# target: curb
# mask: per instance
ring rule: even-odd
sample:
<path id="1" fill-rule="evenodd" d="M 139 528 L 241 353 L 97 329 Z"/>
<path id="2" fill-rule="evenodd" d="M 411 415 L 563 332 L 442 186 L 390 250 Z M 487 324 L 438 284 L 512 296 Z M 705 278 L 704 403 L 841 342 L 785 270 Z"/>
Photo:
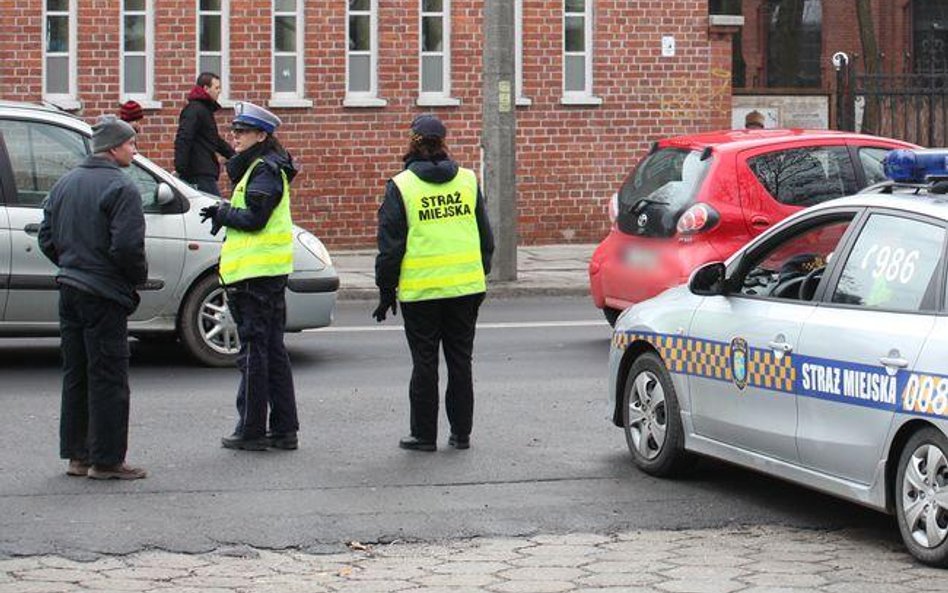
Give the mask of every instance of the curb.
<path id="1" fill-rule="evenodd" d="M 496 282 L 489 285 L 487 291 L 488 298 L 518 298 L 556 296 L 589 296 L 588 286 L 553 286 L 549 285 L 537 286 L 529 286 L 521 285 L 516 282 Z M 337 300 L 343 301 L 362 300 L 378 300 L 378 288 L 356 287 L 341 287 L 337 293 Z"/>

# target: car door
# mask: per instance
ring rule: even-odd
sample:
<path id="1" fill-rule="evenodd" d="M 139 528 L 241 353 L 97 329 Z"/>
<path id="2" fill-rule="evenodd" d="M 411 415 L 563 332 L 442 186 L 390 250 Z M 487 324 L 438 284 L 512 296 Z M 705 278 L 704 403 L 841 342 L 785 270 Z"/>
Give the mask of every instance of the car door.
<path id="1" fill-rule="evenodd" d="M 42 203 L 54 183 L 88 155 L 89 150 L 85 137 L 77 131 L 46 122 L 9 119 L 0 121 L 0 133 L 4 138 L 12 171 L 14 188 L 13 199 L 6 204 L 10 233 L 11 266 L 8 298 L 4 313 L 5 322 L 38 322 L 58 325 L 58 290 L 55 280 L 56 268 L 38 248 L 37 235 L 43 216 Z"/>
<path id="2" fill-rule="evenodd" d="M 801 291 L 838 248 L 857 212 L 850 210 L 828 213 L 801 221 L 749 250 L 731 266 L 728 295 L 705 298 L 696 312 L 690 331 L 691 335 L 716 345 L 725 360 L 725 373 L 720 378 L 697 372 L 691 381 L 692 414 L 696 434 L 785 461 L 797 461 L 796 435 L 797 421 L 796 398 L 793 393 L 793 358 L 803 324 L 816 311 L 816 304 L 801 296 Z"/>
<path id="3" fill-rule="evenodd" d="M 141 300 L 139 306 L 130 318 L 130 321 L 145 321 L 160 315 L 176 315 L 178 302 L 174 297 L 183 271 L 187 247 L 183 214 L 187 207 L 187 201 L 178 195 L 171 203 L 163 205 L 158 202 L 157 194 L 161 179 L 147 161 L 137 160 L 123 170 L 135 184 L 141 196 L 146 224 L 146 255 L 148 263 L 148 280 L 143 286 L 137 287 Z"/>
<path id="4" fill-rule="evenodd" d="M 11 244 L 9 220 L 7 209 L 7 201 L 12 199 L 14 193 L 13 186 L 13 177 L 2 132 L 0 132 L 0 320 L 2 320 L 8 294 L 8 288 L 10 276 L 11 256 Z"/>
<path id="5" fill-rule="evenodd" d="M 855 193 L 858 189 L 854 166 L 847 146 L 841 140 L 839 144 L 814 145 L 794 144 L 776 149 L 772 147 L 762 147 L 743 151 L 737 155 L 736 168 L 745 223 L 751 236 L 756 236 L 781 220 L 805 207 Z"/>
<path id="6" fill-rule="evenodd" d="M 933 329 L 940 283 L 940 265 L 946 233 L 942 222 L 890 211 L 874 211 L 867 216 L 848 254 L 827 281 L 825 302 L 807 319 L 800 337 L 798 367 L 800 373 L 797 440 L 802 464 L 825 473 L 864 484 L 872 482 L 883 454 L 883 448 L 902 387 L 916 363 L 925 340 Z"/>

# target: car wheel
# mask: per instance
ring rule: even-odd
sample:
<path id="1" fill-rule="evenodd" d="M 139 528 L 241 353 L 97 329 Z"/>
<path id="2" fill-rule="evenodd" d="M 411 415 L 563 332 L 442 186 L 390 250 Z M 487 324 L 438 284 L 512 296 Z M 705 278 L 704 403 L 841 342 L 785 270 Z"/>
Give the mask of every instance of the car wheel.
<path id="1" fill-rule="evenodd" d="M 635 464 L 645 472 L 658 476 L 668 476 L 676 474 L 689 465 L 691 458 L 684 450 L 684 439 L 677 396 L 668 372 L 660 358 L 652 353 L 646 353 L 635 360 L 627 377 L 624 390 L 622 419 L 627 443 Z"/>
<path id="2" fill-rule="evenodd" d="M 210 273 L 199 280 L 188 293 L 181 311 L 180 326 L 180 338 L 190 355 L 204 365 L 220 367 L 234 365 L 240 348 L 236 323 L 232 316 L 228 306 L 226 294 L 215 275 Z"/>
<path id="3" fill-rule="evenodd" d="M 603 307 L 603 313 L 606 319 L 610 326 L 614 327 L 622 311 L 613 308 L 607 307 Z"/>
<path id="4" fill-rule="evenodd" d="M 904 543 L 914 557 L 927 564 L 943 567 L 948 565 L 948 452 L 948 438 L 938 429 L 931 427 L 918 431 L 910 438 L 900 456 L 896 481 L 896 512 L 898 524 Z"/>

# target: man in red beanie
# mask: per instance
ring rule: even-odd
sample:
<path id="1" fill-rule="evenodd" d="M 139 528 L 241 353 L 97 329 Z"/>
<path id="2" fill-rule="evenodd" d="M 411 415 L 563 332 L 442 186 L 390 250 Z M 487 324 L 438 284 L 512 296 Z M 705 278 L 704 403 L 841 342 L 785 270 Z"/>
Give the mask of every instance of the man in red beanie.
<path id="1" fill-rule="evenodd" d="M 129 100 L 121 105 L 119 113 L 119 118 L 124 121 L 130 124 L 135 130 L 137 135 L 141 133 L 141 125 L 137 122 L 143 119 L 144 113 L 141 105 L 137 102 L 133 100 Z"/>

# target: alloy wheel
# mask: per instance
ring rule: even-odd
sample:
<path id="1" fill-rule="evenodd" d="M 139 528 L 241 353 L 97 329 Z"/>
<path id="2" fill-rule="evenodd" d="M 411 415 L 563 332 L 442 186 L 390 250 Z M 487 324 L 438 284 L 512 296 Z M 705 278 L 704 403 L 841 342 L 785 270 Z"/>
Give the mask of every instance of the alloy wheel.
<path id="1" fill-rule="evenodd" d="M 667 429 L 667 415 L 664 389 L 658 377 L 650 371 L 643 371 L 635 379 L 632 391 L 628 401 L 628 420 L 629 432 L 636 450 L 645 459 L 653 459 L 659 455 L 665 442 Z"/>
<path id="2" fill-rule="evenodd" d="M 932 443 L 925 443 L 917 448 L 912 454 L 905 468 L 902 487 L 902 510 L 904 521 L 914 541 L 924 548 L 936 548 L 948 538 L 948 459 L 942 449 Z"/>
<path id="3" fill-rule="evenodd" d="M 225 291 L 221 287 L 211 291 L 201 303 L 199 317 L 199 325 L 202 338 L 207 345 L 216 352 L 227 355 L 238 354 L 240 346 L 236 322 L 230 312 Z"/>

